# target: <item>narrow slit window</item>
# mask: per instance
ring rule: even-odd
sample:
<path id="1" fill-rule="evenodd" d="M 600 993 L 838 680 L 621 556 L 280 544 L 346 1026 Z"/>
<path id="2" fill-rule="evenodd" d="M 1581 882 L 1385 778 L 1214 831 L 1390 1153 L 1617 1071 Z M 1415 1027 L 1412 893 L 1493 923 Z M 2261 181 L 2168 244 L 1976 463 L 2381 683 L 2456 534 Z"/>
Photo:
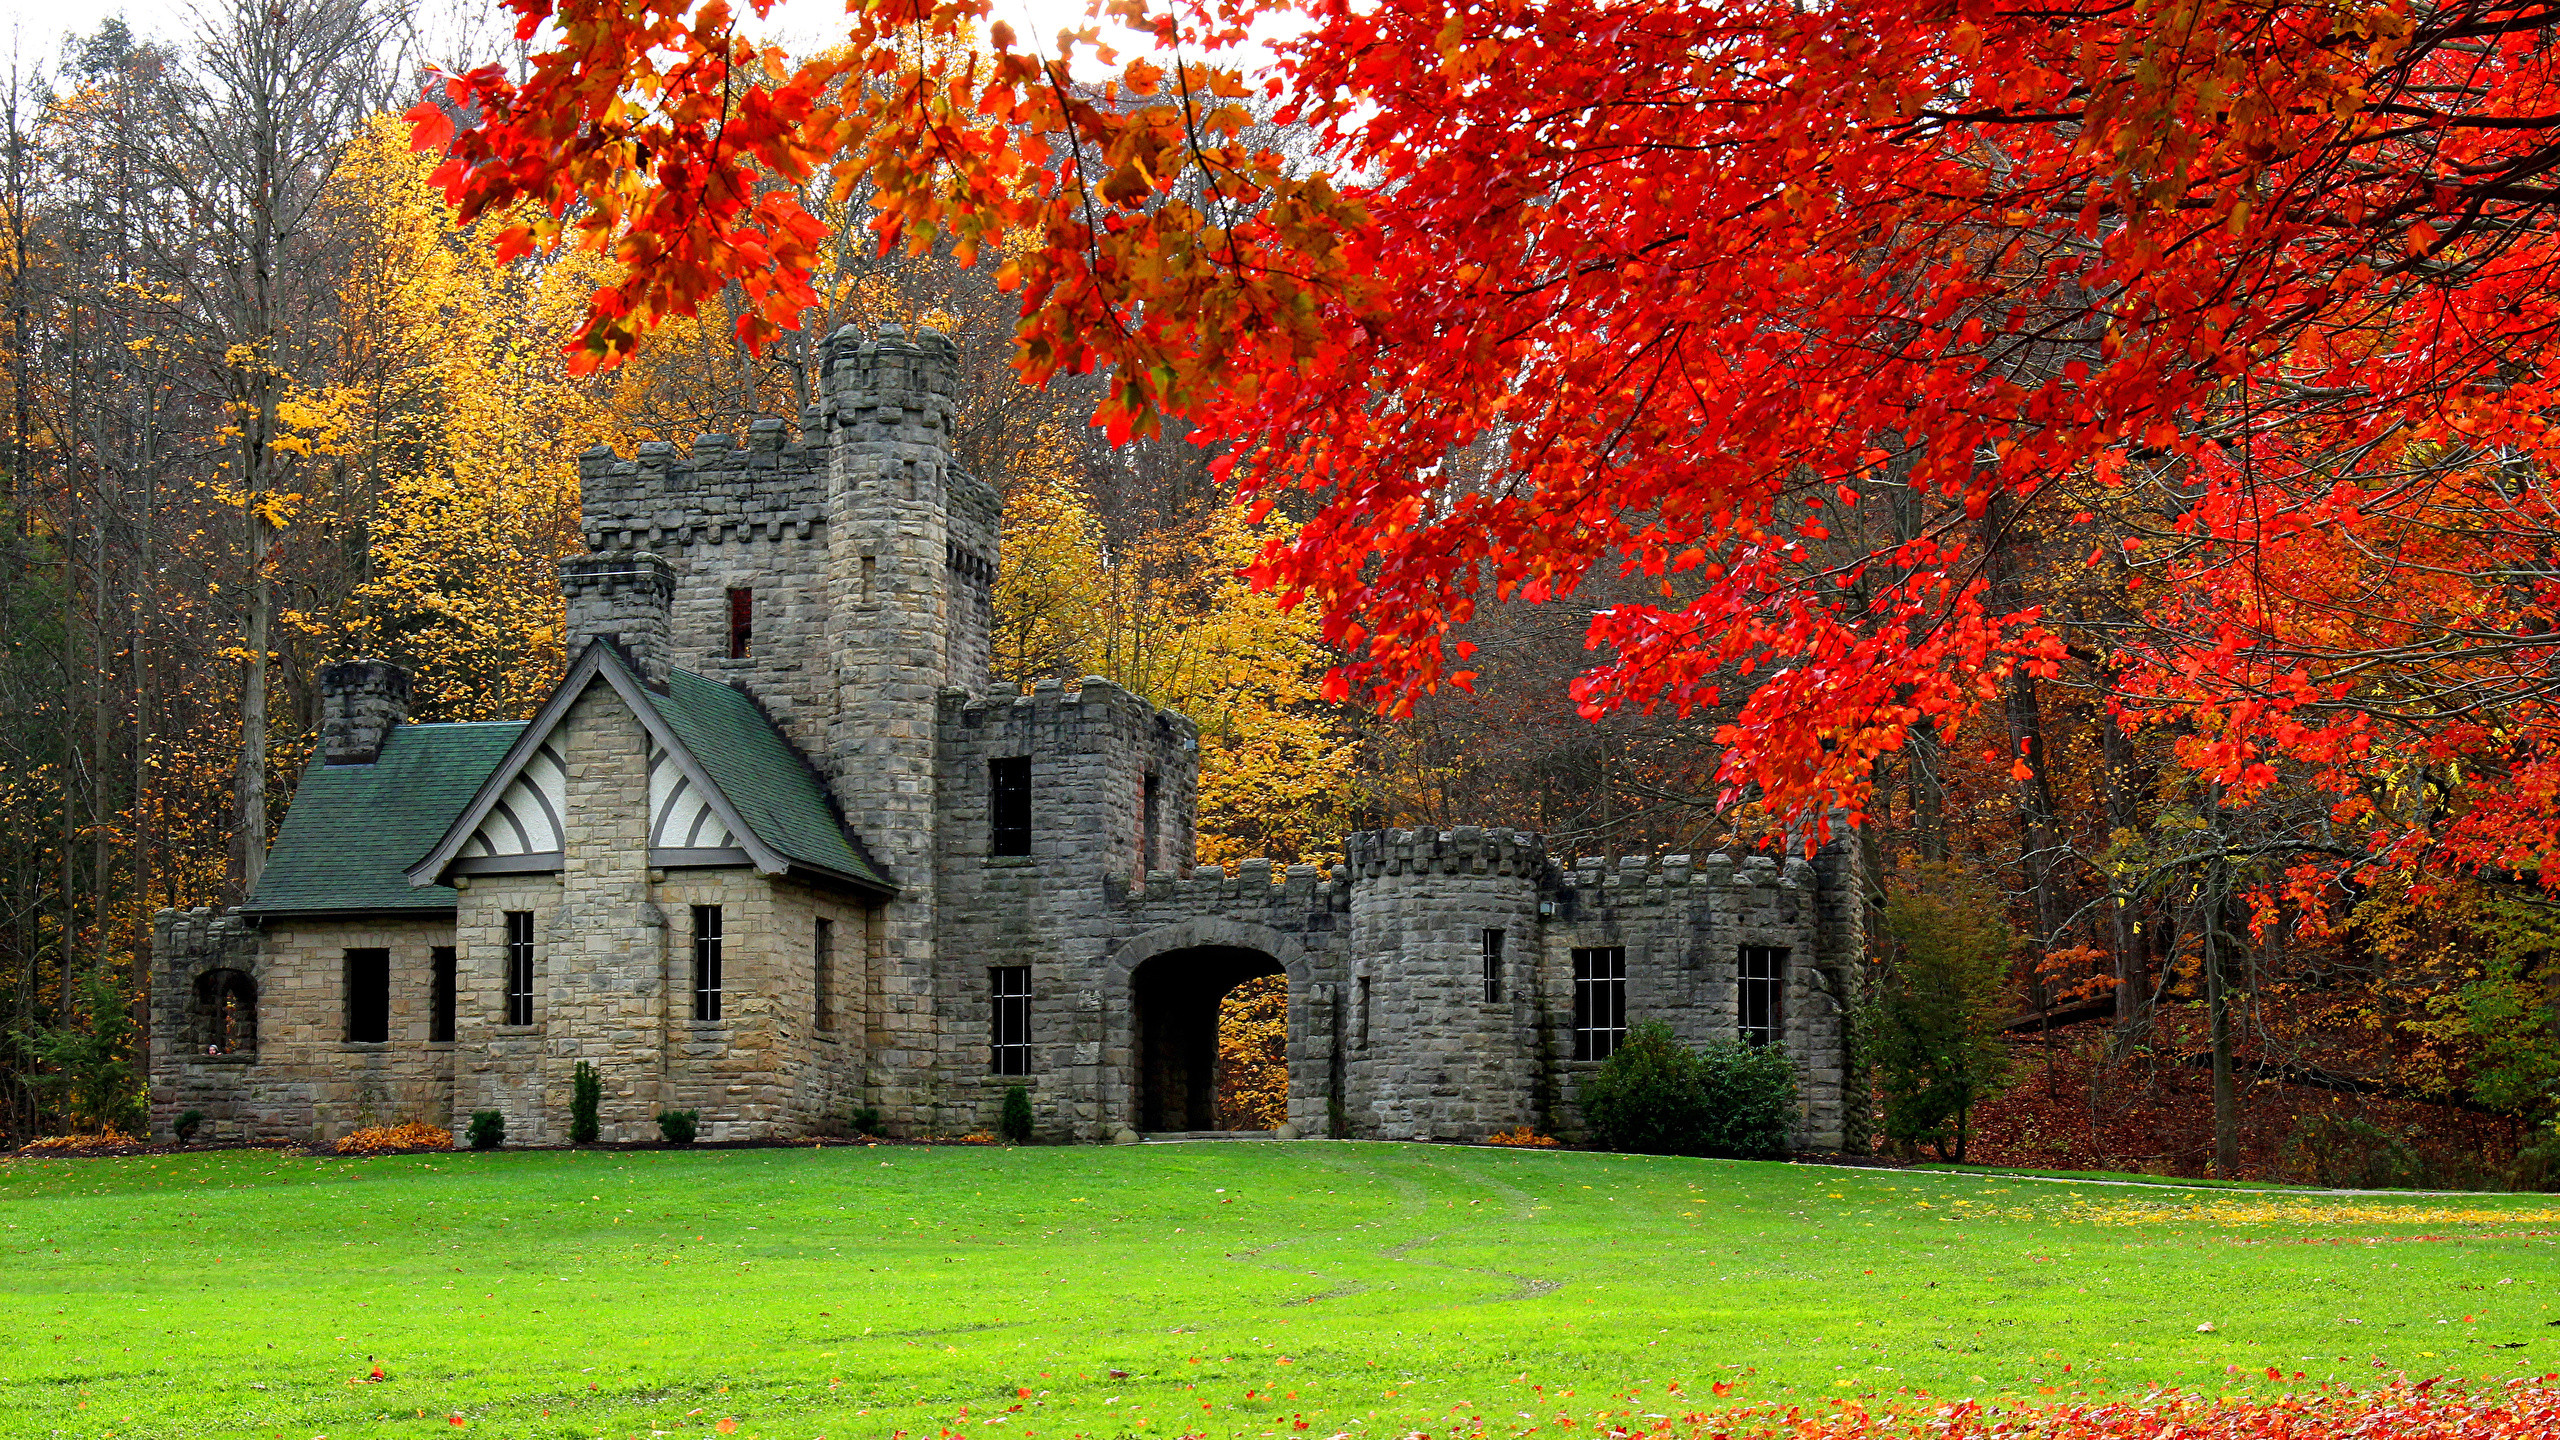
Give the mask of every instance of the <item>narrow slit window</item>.
<path id="1" fill-rule="evenodd" d="M 997 856 L 1029 856 L 1031 850 L 1030 757 L 993 758 L 990 763 L 990 854 Z"/>
<path id="2" fill-rule="evenodd" d="M 834 921 L 821 917 L 816 919 L 813 951 L 815 1026 L 820 1031 L 834 1030 Z"/>
<path id="3" fill-rule="evenodd" d="M 389 953 L 387 949 L 370 948 L 346 950 L 344 960 L 347 1041 L 374 1044 L 389 1040 Z"/>
<path id="4" fill-rule="evenodd" d="M 1142 782 L 1139 867 L 1142 871 L 1158 867 L 1158 853 L 1160 829 L 1160 780 L 1158 774 L 1148 773 Z"/>
<path id="5" fill-rule="evenodd" d="M 1483 999 L 1487 1003 L 1500 1003 L 1503 999 L 1503 974 L 1505 931 L 1498 928 L 1488 928 L 1481 931 Z"/>
<path id="6" fill-rule="evenodd" d="M 1782 1025 L 1782 997 L 1788 950 L 1781 947 L 1741 946 L 1738 963 L 1739 1037 L 1745 1045 L 1762 1046 L 1779 1041 Z"/>
<path id="7" fill-rule="evenodd" d="M 726 590 L 728 616 L 727 633 L 727 657 L 733 659 L 748 658 L 752 639 L 753 593 L 750 588 L 733 587 Z"/>
<path id="8" fill-rule="evenodd" d="M 990 968 L 992 1005 L 991 1070 L 995 1075 L 1014 1076 L 1031 1074 L 1030 1009 L 1030 966 L 999 966 Z"/>
<path id="9" fill-rule="evenodd" d="M 533 1025 L 534 919 L 532 912 L 504 912 L 506 932 L 504 990 L 506 1024 L 514 1026 Z"/>
<path id="10" fill-rule="evenodd" d="M 694 963 L 693 986 L 693 1018 L 698 1021 L 717 1021 L 722 1018 L 723 998 L 722 956 L 723 936 L 721 906 L 692 906 Z"/>
<path id="11" fill-rule="evenodd" d="M 456 952 L 454 947 L 439 946 L 431 948 L 430 1005 L 429 1041 L 435 1043 L 449 1043 L 455 1039 L 456 990 Z"/>
<path id="12" fill-rule="evenodd" d="M 1625 953 L 1623 947 L 1576 949 L 1573 953 L 1575 998 L 1574 1015 L 1574 1060 L 1605 1061 L 1623 1042 L 1627 1031 Z"/>

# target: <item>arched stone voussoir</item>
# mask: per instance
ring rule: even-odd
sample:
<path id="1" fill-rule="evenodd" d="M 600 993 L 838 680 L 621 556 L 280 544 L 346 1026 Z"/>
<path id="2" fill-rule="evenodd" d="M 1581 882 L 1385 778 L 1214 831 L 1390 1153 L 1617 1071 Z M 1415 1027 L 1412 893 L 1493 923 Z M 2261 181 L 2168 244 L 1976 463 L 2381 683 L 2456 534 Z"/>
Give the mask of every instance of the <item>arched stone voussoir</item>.
<path id="1" fill-rule="evenodd" d="M 1294 991 L 1312 979 L 1311 961 L 1302 944 L 1294 937 L 1268 927 L 1221 917 L 1205 917 L 1158 926 L 1123 941 L 1104 958 L 1109 983 L 1124 987 L 1138 967 L 1159 956 L 1187 949 L 1217 948 L 1255 951 L 1270 956 L 1287 973 Z"/>

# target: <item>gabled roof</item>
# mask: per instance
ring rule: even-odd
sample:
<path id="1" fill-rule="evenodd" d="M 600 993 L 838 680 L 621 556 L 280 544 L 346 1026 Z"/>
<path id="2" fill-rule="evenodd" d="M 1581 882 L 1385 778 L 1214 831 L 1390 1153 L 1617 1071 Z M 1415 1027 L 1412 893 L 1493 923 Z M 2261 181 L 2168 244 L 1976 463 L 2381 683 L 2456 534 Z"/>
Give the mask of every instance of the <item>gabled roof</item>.
<path id="1" fill-rule="evenodd" d="M 375 764 L 330 766 L 316 753 L 303 773 L 256 890 L 242 909 L 252 915 L 382 911 L 436 912 L 454 909 L 457 895 L 445 885 L 413 886 L 403 871 L 410 861 L 444 832 L 525 727 L 522 722 L 400 725 L 389 732 Z"/>
<path id="2" fill-rule="evenodd" d="M 886 893 L 895 888 L 838 818 L 823 785 L 804 759 L 750 696 L 685 671 L 673 672 L 667 692 L 645 687 L 613 642 L 590 644 L 551 696 L 421 858 L 406 870 L 409 885 L 434 888 L 502 795 L 532 760 L 580 694 L 597 678 L 609 683 L 759 869 L 770 874 L 800 869 Z"/>

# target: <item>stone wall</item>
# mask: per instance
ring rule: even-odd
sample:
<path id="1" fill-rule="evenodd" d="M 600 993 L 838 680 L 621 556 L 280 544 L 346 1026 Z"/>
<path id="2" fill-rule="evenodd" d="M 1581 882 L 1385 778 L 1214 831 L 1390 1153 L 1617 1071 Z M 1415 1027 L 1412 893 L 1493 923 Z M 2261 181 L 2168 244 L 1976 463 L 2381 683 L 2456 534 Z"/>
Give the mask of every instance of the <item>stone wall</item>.
<path id="1" fill-rule="evenodd" d="M 450 942 L 450 927 L 440 918 L 356 917 L 309 920 L 276 919 L 258 931 L 236 916 L 197 911 L 163 912 L 155 919 L 152 976 L 152 1130 L 163 1135 L 184 1110 L 201 1110 L 209 1123 L 201 1137 L 329 1143 L 362 1126 L 418 1120 L 442 1123 L 452 1108 L 454 1047 L 429 1041 L 432 949 Z M 256 1046 L 246 1053 L 206 1056 L 196 1006 L 198 978 L 215 969 L 244 970 L 257 988 Z M 389 1040 L 354 1043 L 346 1039 L 346 953 L 355 949 L 383 949 L 389 953 Z"/>

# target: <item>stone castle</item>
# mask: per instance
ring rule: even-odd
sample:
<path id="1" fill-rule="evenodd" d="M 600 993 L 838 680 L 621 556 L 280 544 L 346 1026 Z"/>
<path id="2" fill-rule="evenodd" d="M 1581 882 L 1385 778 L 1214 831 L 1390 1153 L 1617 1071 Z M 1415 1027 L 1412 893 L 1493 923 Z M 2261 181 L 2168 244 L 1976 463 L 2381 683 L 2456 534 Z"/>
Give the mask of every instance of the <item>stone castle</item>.
<path id="1" fill-rule="evenodd" d="M 599 1072 L 604 1141 L 655 1139 L 661 1110 L 697 1110 L 705 1140 L 797 1137 L 871 1106 L 894 1135 L 987 1130 L 1010 1086 L 1026 1087 L 1044 1139 L 1091 1141 L 1214 1127 L 1217 1005 L 1239 982 L 1287 977 L 1288 1134 L 1471 1140 L 1517 1126 L 1574 1135 L 1579 1083 L 1639 1020 L 1662 1019 L 1684 1038 L 1783 1045 L 1799 1077 L 1798 1146 L 1839 1146 L 1845 997 L 1864 944 L 1860 892 L 1847 846 L 1804 858 L 1559 860 L 1531 834 L 1476 828 L 1354 834 L 1340 866 L 1192 865 L 1198 752 L 1193 724 L 1105 680 L 994 686 L 988 671 L 1000 499 L 951 459 L 957 354 L 939 334 L 830 339 L 820 407 L 728 436 L 582 458 L 584 553 L 560 561 L 570 652 L 564 681 L 524 723 L 408 724 L 408 673 L 367 659 L 327 670 L 323 734 L 254 894 L 234 911 L 163 912 L 153 935 L 151 1062 L 154 1131 L 197 1109 L 216 1136 L 328 1141 L 362 1125 L 502 1112 L 511 1144 L 567 1141 L 576 1066 Z"/>

